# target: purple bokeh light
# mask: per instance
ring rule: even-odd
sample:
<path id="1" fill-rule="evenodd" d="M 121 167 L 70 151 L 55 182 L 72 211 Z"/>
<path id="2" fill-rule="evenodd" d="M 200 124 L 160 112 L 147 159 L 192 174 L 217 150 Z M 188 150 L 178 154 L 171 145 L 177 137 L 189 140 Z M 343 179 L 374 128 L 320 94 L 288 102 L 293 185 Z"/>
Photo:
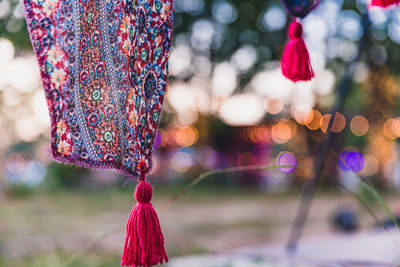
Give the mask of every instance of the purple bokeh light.
<path id="1" fill-rule="evenodd" d="M 340 155 L 338 159 L 338 165 L 343 171 L 347 172 L 351 170 L 355 172 L 360 172 L 363 168 L 365 164 L 365 160 L 364 156 L 360 153 L 359 152 L 347 151 L 343 151 Z"/>
<path id="2" fill-rule="evenodd" d="M 154 149 L 156 149 L 161 145 L 162 139 L 161 135 L 157 130 L 156 136 L 154 142 Z"/>
<path id="3" fill-rule="evenodd" d="M 287 174 L 292 172 L 296 169 L 297 165 L 297 161 L 295 155 L 289 152 L 283 151 L 285 152 L 281 152 L 277 157 L 277 165 L 280 166 L 284 166 L 286 167 L 281 167 L 278 169 L 282 172 Z"/>

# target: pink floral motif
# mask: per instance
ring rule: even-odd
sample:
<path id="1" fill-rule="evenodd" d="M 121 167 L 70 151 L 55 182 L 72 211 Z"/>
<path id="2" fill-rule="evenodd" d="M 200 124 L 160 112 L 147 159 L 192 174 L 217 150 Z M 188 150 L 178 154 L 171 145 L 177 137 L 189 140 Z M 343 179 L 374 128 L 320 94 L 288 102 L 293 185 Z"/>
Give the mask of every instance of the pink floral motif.
<path id="1" fill-rule="evenodd" d="M 160 46 L 162 43 L 162 38 L 163 37 L 159 36 L 155 39 L 156 46 Z"/>
<path id="2" fill-rule="evenodd" d="M 61 62 L 65 56 L 65 54 L 63 50 L 58 47 L 55 46 L 51 48 L 48 53 L 48 59 L 50 63 L 55 65 L 56 64 L 59 62 Z"/>
<path id="3" fill-rule="evenodd" d="M 130 90 L 128 96 L 127 100 L 130 105 L 134 105 L 135 103 L 136 95 L 135 97 L 134 90 Z"/>
<path id="4" fill-rule="evenodd" d="M 122 45 L 122 48 L 123 52 L 125 55 L 129 55 L 130 54 L 131 44 L 129 39 L 128 39 L 124 40 L 124 41 Z"/>
<path id="5" fill-rule="evenodd" d="M 66 74 L 63 69 L 55 69 L 53 73 L 51 75 L 51 82 L 55 84 L 58 88 L 58 86 L 63 86 L 65 83 L 67 77 Z"/>
<path id="6" fill-rule="evenodd" d="M 70 144 L 66 141 L 63 141 L 63 140 L 59 142 L 58 145 L 57 151 L 63 155 L 68 156 L 71 154 L 72 150 L 72 148 Z"/>
<path id="7" fill-rule="evenodd" d="M 62 120 L 58 122 L 57 127 L 57 135 L 61 137 L 62 136 L 67 133 L 68 126 L 67 125 L 65 121 L 63 120 Z"/>
<path id="8" fill-rule="evenodd" d="M 120 28 L 121 32 L 126 33 L 128 33 L 131 25 L 130 20 L 131 19 L 127 16 L 128 17 L 124 17 L 120 26 Z"/>
<path id="9" fill-rule="evenodd" d="M 136 126 L 137 119 L 137 115 L 135 111 L 136 110 L 132 110 L 129 114 L 129 121 L 130 123 L 133 127 Z"/>
<path id="10" fill-rule="evenodd" d="M 57 0 L 53 0 L 51 1 L 45 1 L 43 4 L 43 10 L 48 16 L 53 15 L 53 13 L 57 10 L 59 5 L 59 1 Z"/>
<path id="11" fill-rule="evenodd" d="M 160 18 L 163 20 L 167 20 L 170 17 L 172 8 L 171 2 L 167 2 L 162 4 L 164 5 L 162 6 Z"/>

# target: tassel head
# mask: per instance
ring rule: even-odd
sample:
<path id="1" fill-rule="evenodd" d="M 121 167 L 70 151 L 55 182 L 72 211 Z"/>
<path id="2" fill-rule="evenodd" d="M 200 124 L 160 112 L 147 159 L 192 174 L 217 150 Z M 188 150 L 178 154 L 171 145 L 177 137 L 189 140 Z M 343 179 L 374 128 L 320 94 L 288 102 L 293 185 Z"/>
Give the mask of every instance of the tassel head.
<path id="1" fill-rule="evenodd" d="M 303 34 L 303 28 L 301 24 L 295 20 L 289 25 L 288 34 L 290 39 L 297 38 L 302 38 Z"/>
<path id="2" fill-rule="evenodd" d="M 314 73 L 312 68 L 308 51 L 304 41 L 302 37 L 303 33 L 303 28 L 301 24 L 295 19 L 289 26 L 288 33 L 289 37 L 289 41 L 286 46 L 283 53 L 282 57 L 281 62 L 282 73 L 285 77 L 294 82 L 301 81 L 309 81 L 314 77 Z"/>
<path id="3" fill-rule="evenodd" d="M 140 182 L 136 188 L 135 193 L 135 197 L 138 203 L 142 204 L 146 204 L 151 202 L 153 189 L 151 185 L 147 182 Z"/>
<path id="4" fill-rule="evenodd" d="M 124 249 L 121 262 L 121 266 L 140 267 L 138 266 L 149 267 L 169 261 L 165 250 L 164 243 L 164 237 L 162 233 L 158 217 L 151 203 L 153 189 L 151 185 L 142 179 L 138 185 L 135 192 L 135 196 L 138 203 L 133 208 L 129 217 L 126 228 L 126 233 Z"/>

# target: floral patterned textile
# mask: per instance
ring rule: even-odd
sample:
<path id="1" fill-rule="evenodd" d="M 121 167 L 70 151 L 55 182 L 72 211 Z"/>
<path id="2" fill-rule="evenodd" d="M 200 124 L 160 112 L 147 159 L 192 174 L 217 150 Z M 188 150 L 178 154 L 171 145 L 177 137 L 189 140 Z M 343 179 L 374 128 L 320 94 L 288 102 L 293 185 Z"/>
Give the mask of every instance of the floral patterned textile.
<path id="1" fill-rule="evenodd" d="M 51 148 L 54 158 L 61 161 L 92 167 L 105 168 L 114 168 L 132 177 L 138 176 L 138 163 L 143 159 L 146 163 L 147 172 L 151 167 L 151 157 L 155 135 L 160 117 L 160 112 L 167 86 L 168 60 L 171 43 L 172 21 L 172 0 L 24 0 L 25 14 L 32 44 L 40 66 L 40 70 L 51 118 Z"/>

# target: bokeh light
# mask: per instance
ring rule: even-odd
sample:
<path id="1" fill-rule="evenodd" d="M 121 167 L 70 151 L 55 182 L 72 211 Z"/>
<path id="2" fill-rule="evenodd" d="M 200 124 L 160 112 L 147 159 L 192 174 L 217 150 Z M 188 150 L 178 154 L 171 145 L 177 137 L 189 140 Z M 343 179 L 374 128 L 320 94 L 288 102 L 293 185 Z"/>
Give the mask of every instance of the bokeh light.
<path id="1" fill-rule="evenodd" d="M 340 155 L 338 159 L 338 165 L 343 171 L 347 172 L 351 170 L 355 172 L 360 172 L 364 167 L 365 163 L 365 159 L 363 155 L 361 153 L 353 151 L 343 151 Z"/>
<path id="2" fill-rule="evenodd" d="M 391 126 L 393 134 L 397 137 L 400 137 L 400 118 L 397 118 L 393 120 Z"/>
<path id="3" fill-rule="evenodd" d="M 271 136 L 275 143 L 282 144 L 288 142 L 292 137 L 292 130 L 289 124 L 286 121 L 282 121 L 272 126 L 271 132 Z"/>
<path id="4" fill-rule="evenodd" d="M 372 176 L 376 174 L 378 172 L 379 168 L 379 161 L 377 157 L 373 155 L 370 154 L 365 156 L 365 165 L 361 172 L 363 175 L 368 176 Z"/>
<path id="5" fill-rule="evenodd" d="M 156 136 L 154 142 L 154 149 L 157 149 L 162 143 L 162 137 L 159 131 L 157 131 Z"/>
<path id="6" fill-rule="evenodd" d="M 0 57 L 0 67 L 5 64 L 11 61 L 14 57 L 15 49 L 12 43 L 12 42 L 7 39 L 3 38 L 0 38 L 0 52 L 1 50 Z M 1 10 L 0 12 L 0 17 L 1 15 Z M 1 8 L 1 3 L 0 6 Z"/>
<path id="7" fill-rule="evenodd" d="M 392 126 L 396 125 L 394 119 L 390 119 L 386 120 L 383 126 L 383 132 L 386 137 L 391 140 L 395 140 L 397 137 L 393 130 L 397 131 L 397 129 L 393 129 L 394 127 Z"/>
<path id="8" fill-rule="evenodd" d="M 331 127 L 331 131 L 335 133 L 339 133 L 340 132 L 345 128 L 346 124 L 346 120 L 343 114 L 337 112 L 335 116 L 334 120 Z M 326 133 L 332 116 L 331 114 L 327 114 L 321 117 L 320 124 L 321 130 L 325 133 Z"/>
<path id="9" fill-rule="evenodd" d="M 264 15 L 262 20 L 262 24 L 265 28 L 269 30 L 274 31 L 282 29 L 285 25 L 286 24 L 287 16 L 285 12 L 279 7 L 273 6 L 268 9 Z"/>
<path id="10" fill-rule="evenodd" d="M 248 132 L 248 136 L 251 141 L 256 144 L 262 144 L 267 143 L 270 139 L 270 132 L 268 128 L 264 125 L 257 125 L 259 126 L 251 127 Z"/>
<path id="11" fill-rule="evenodd" d="M 227 1 L 214 1 L 213 7 L 212 9 L 212 13 L 215 19 L 219 22 L 225 24 L 229 24 L 235 21 L 237 17 L 237 13 L 236 9 L 232 6 L 232 4 Z"/>
<path id="12" fill-rule="evenodd" d="M 215 96 L 228 96 L 232 94 L 235 89 L 237 85 L 237 72 L 233 66 L 229 63 L 221 63 L 217 65 L 216 65 L 214 69 L 211 85 L 211 93 Z"/>
<path id="13" fill-rule="evenodd" d="M 353 134 L 357 136 L 363 136 L 368 132 L 369 128 L 369 123 L 367 119 L 363 116 L 356 116 L 351 120 L 350 124 L 350 128 Z"/>
<path id="14" fill-rule="evenodd" d="M 8 155 L 6 159 L 6 170 L 11 173 L 14 174 L 21 173 L 25 166 L 25 160 L 21 153 L 13 153 L 9 155 Z"/>
<path id="15" fill-rule="evenodd" d="M 237 126 L 244 126 L 253 125 L 259 122 L 262 118 L 265 113 L 265 110 L 263 106 L 263 102 L 260 97 L 253 94 L 239 94 L 231 97 L 223 101 L 221 105 L 219 114 L 223 121 L 230 125 Z"/>
<path id="16" fill-rule="evenodd" d="M 305 123 L 307 128 L 311 130 L 318 130 L 320 127 L 320 123 L 322 116 L 322 115 L 319 111 L 315 110 L 313 110 L 308 114 L 311 114 L 311 120 L 309 120 Z"/>
<path id="17" fill-rule="evenodd" d="M 279 113 L 283 110 L 284 105 L 283 101 L 282 101 L 278 99 L 274 99 L 266 98 L 264 103 L 266 111 L 271 114 L 274 115 L 278 114 Z"/>
<path id="18" fill-rule="evenodd" d="M 197 141 L 199 137 L 199 135 L 197 129 L 192 126 L 187 126 L 189 127 L 183 127 L 176 130 L 175 135 L 175 139 L 177 144 L 182 147 L 186 147 L 194 145 Z"/>
<path id="19" fill-rule="evenodd" d="M 209 147 L 204 147 L 206 148 L 203 148 L 200 159 L 201 165 L 205 168 L 210 170 L 218 168 L 220 165 L 221 164 L 220 159 L 224 155 L 222 153 L 215 150 Z"/>
<path id="20" fill-rule="evenodd" d="M 305 110 L 301 109 L 295 109 L 294 113 L 294 117 L 298 124 L 305 125 L 309 123 L 314 119 L 312 110 L 306 109 Z M 319 125 L 319 122 L 318 123 Z"/>
<path id="21" fill-rule="evenodd" d="M 170 162 L 171 166 L 176 172 L 180 173 L 184 173 L 188 171 L 193 165 L 193 160 L 190 154 L 185 151 L 181 150 L 173 152 L 170 156 Z"/>
<path id="22" fill-rule="evenodd" d="M 290 152 L 284 151 L 277 156 L 276 161 L 277 166 L 281 166 L 283 167 L 279 167 L 279 170 L 284 173 L 288 173 L 287 174 L 292 172 L 296 169 L 297 165 L 297 160 L 294 154 Z"/>

